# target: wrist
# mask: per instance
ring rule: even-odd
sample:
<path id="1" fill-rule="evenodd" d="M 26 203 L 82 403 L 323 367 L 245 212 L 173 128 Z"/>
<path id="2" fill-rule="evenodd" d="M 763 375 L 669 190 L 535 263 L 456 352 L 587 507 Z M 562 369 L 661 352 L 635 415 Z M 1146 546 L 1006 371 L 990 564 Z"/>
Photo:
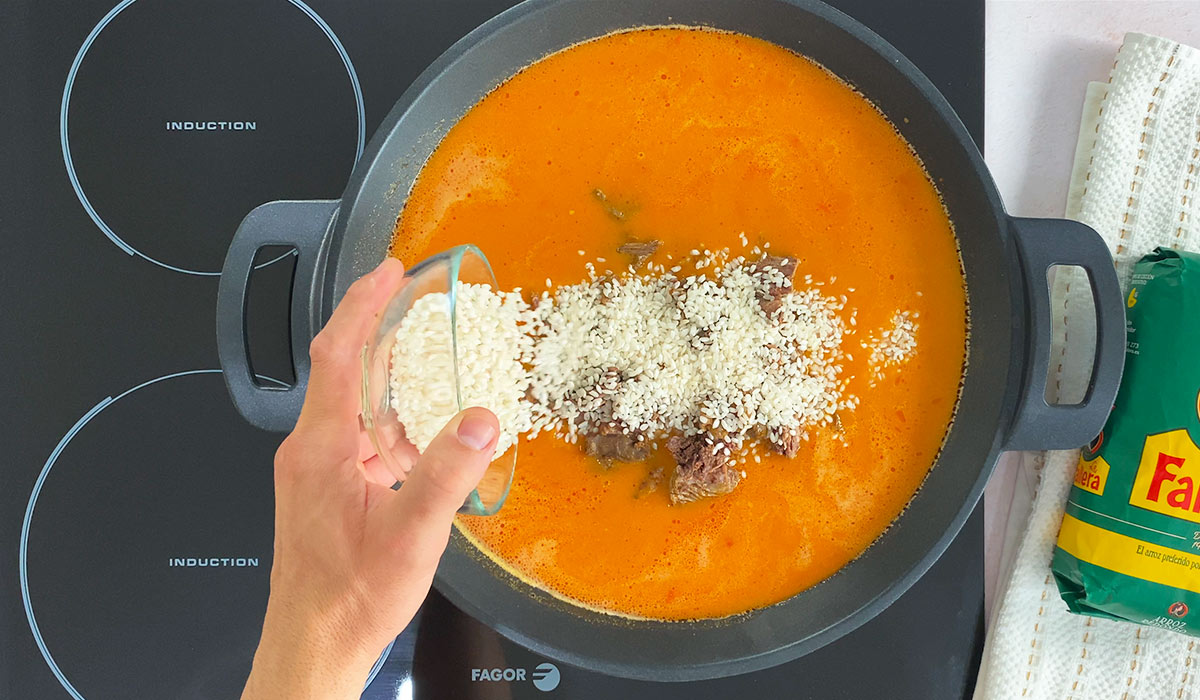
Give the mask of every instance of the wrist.
<path id="1" fill-rule="evenodd" d="M 242 700 L 273 700 L 277 698 L 323 700 L 359 698 L 378 651 L 369 654 L 364 647 L 338 630 L 336 625 L 325 624 L 313 617 L 284 614 L 269 605 L 262 634 Z"/>

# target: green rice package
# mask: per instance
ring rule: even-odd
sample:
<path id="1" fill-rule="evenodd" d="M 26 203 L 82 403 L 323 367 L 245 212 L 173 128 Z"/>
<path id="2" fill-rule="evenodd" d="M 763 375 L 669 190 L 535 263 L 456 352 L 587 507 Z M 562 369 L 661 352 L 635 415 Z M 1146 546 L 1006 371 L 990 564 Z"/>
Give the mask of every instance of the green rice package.
<path id="1" fill-rule="evenodd" d="M 1132 621 L 1200 636 L 1200 356 L 1200 255 L 1159 248 L 1136 263 L 1127 301 L 1127 340 L 1125 372 L 1116 401 L 1102 433 L 1081 454 L 1052 562 L 1052 570 L 1063 600 L 1074 613 Z"/>

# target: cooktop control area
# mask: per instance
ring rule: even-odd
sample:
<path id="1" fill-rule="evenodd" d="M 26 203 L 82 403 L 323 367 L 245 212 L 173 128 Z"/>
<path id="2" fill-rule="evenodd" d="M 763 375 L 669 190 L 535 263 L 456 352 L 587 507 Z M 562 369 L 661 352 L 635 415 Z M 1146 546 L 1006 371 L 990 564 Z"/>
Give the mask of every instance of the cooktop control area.
<path id="1" fill-rule="evenodd" d="M 311 0 L 16 0 L 0 11 L 4 142 L 0 186 L 7 195 L 0 217 L 6 332 L 0 335 L 5 457 L 0 463 L 0 649 L 0 696 L 16 698 L 236 698 L 249 668 L 268 592 L 272 539 L 271 457 L 282 436 L 257 431 L 240 419 L 227 398 L 214 344 L 215 296 L 225 249 L 244 213 L 268 200 L 337 198 L 375 127 L 410 82 L 445 49 L 476 26 L 514 3 L 504 0 L 405 0 L 394 2 Z M 982 528 L 978 513 L 935 567 L 890 609 L 852 634 L 798 661 L 754 674 L 701 683 L 653 684 L 603 677 L 530 653 L 475 621 L 433 592 L 416 621 L 381 656 L 363 696 L 369 698 L 615 697 L 955 697 L 970 692 L 980 650 L 982 627 Z M 978 141 L 982 138 L 983 1 L 838 0 L 832 3 L 876 30 L 917 63 L 950 100 Z M 291 257 L 285 249 L 261 256 L 252 287 L 251 335 L 260 382 L 286 382 L 287 307 Z"/>

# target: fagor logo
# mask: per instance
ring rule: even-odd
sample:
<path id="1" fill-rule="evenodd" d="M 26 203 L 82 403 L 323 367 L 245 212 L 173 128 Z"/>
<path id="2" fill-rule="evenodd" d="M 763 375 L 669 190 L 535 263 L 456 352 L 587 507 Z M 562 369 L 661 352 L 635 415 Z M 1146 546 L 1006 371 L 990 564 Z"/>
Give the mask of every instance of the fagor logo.
<path id="1" fill-rule="evenodd" d="M 534 687 L 541 691 L 546 692 L 552 691 L 558 687 L 561 677 L 559 670 L 553 663 L 541 663 L 530 673 L 524 668 L 471 668 L 471 677 L 474 682 L 523 682 L 531 679 Z"/>
<path id="2" fill-rule="evenodd" d="M 559 685 L 560 679 L 560 673 L 556 666 L 550 663 L 543 663 L 536 667 L 532 675 L 534 687 L 544 692 L 548 692 L 554 690 Z"/>

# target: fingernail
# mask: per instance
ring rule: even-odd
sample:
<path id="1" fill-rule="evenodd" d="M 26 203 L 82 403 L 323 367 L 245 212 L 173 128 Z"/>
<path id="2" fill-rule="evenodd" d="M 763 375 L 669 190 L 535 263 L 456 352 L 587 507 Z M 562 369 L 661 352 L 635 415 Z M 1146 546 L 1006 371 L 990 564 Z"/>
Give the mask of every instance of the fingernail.
<path id="1" fill-rule="evenodd" d="M 489 447 L 498 434 L 496 428 L 490 421 L 474 416 L 466 416 L 460 423 L 457 430 L 458 439 L 464 445 L 476 451 L 481 451 Z"/>

